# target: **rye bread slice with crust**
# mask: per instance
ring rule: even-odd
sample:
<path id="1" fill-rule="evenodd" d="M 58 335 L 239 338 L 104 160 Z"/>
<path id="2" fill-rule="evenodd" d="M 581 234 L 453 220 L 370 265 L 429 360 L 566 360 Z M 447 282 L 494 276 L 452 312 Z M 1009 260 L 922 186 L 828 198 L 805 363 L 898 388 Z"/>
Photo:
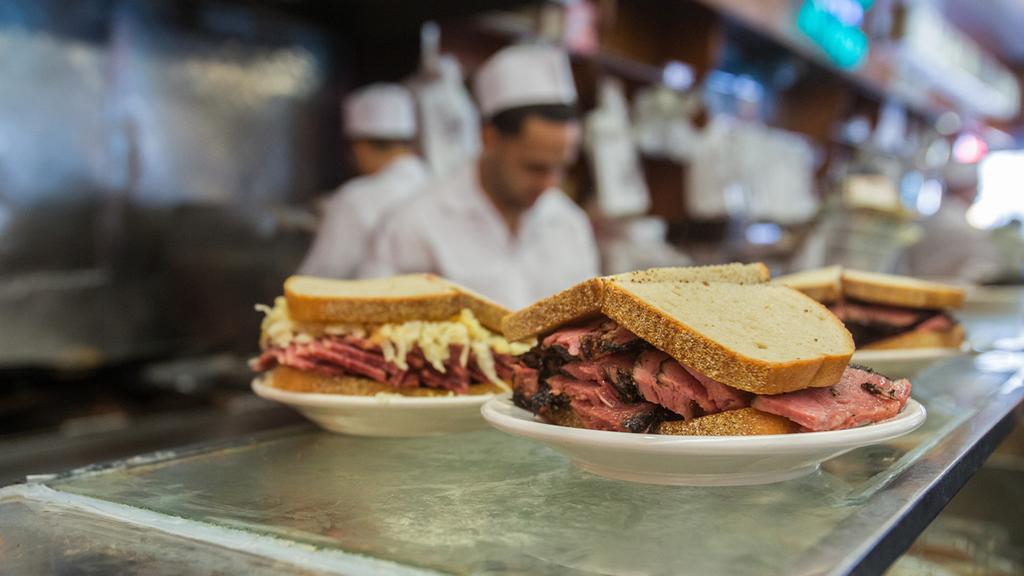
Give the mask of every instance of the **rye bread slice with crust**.
<path id="1" fill-rule="evenodd" d="M 831 265 L 831 267 L 809 270 L 778 277 L 773 282 L 794 288 L 823 303 L 832 303 L 843 297 L 868 303 L 907 308 L 936 310 L 961 308 L 964 302 L 965 291 L 960 287 L 921 280 L 911 277 L 853 270 Z"/>
<path id="2" fill-rule="evenodd" d="M 412 274 L 378 279 L 341 280 L 302 276 L 289 276 L 284 285 L 290 315 L 294 321 L 310 323 L 341 323 L 364 324 L 399 323 L 416 320 L 429 321 L 443 321 L 459 314 L 464 307 L 470 309 L 484 327 L 500 333 L 502 319 L 509 311 L 491 300 L 470 290 L 432 274 Z"/>
<path id="3" fill-rule="evenodd" d="M 605 288 L 608 283 L 625 282 L 638 284 L 695 281 L 714 281 L 747 284 L 767 282 L 770 277 L 767 267 L 762 263 L 745 264 L 734 263 L 725 265 L 659 268 L 637 271 L 611 276 L 590 279 L 537 302 L 505 317 L 502 321 L 503 332 L 509 340 L 520 340 L 549 331 L 557 327 L 599 314 Z"/>
<path id="4" fill-rule="evenodd" d="M 960 349 L 965 339 L 965 328 L 961 325 L 957 324 L 947 330 L 938 331 L 926 330 L 913 330 L 859 347 L 860 350 L 886 350 L 932 348 L 949 348 Z"/>
<path id="5" fill-rule="evenodd" d="M 658 426 L 657 433 L 667 435 L 710 436 L 737 436 L 786 434 L 798 432 L 799 426 L 786 418 L 747 407 L 699 417 L 688 421 L 681 420 L 665 421 Z"/>
<path id="6" fill-rule="evenodd" d="M 400 388 L 370 379 L 352 376 L 334 377 L 284 366 L 277 366 L 269 373 L 268 384 L 277 389 L 294 392 L 358 396 L 373 396 L 379 393 L 416 397 L 452 396 L 451 391 L 426 387 Z M 458 395 L 498 394 L 506 391 L 494 383 L 486 382 L 471 385 L 468 391 Z"/>

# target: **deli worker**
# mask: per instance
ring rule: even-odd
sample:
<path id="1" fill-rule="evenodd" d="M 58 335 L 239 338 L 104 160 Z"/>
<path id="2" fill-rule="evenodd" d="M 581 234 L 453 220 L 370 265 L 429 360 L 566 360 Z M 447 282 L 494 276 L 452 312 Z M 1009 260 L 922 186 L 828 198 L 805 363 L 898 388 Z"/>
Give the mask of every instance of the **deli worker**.
<path id="1" fill-rule="evenodd" d="M 535 45 L 522 45 L 505 48 L 486 61 L 475 76 L 474 89 L 482 117 L 482 151 L 475 161 L 428 186 L 423 193 L 393 212 L 381 226 L 364 273 L 369 276 L 431 271 L 475 290 L 510 308 L 521 307 L 599 273 L 598 255 L 591 226 L 584 212 L 559 189 L 566 171 L 577 157 L 581 129 L 575 111 L 576 93 L 567 54 L 557 48 Z"/>
<path id="2" fill-rule="evenodd" d="M 396 84 L 378 83 L 356 90 L 344 102 L 344 130 L 351 143 L 352 156 L 359 176 L 342 185 L 327 202 L 320 229 L 299 271 L 303 274 L 342 278 L 354 277 L 370 248 L 372 234 L 385 213 L 412 197 L 428 180 L 428 170 L 425 164 L 415 153 L 414 142 L 417 132 L 415 105 L 408 89 Z"/>

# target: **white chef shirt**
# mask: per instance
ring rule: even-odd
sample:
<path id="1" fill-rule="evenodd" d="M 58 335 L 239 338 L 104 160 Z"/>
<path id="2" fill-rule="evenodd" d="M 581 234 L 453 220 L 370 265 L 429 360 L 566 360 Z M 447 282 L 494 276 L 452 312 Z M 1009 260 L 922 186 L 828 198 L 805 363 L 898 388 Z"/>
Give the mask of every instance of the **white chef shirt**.
<path id="1" fill-rule="evenodd" d="M 385 214 L 412 196 L 428 182 L 429 176 L 425 163 L 417 156 L 407 155 L 396 159 L 377 173 L 352 179 L 339 188 L 327 203 L 322 223 L 312 246 L 299 270 L 301 274 L 340 278 L 354 277 L 370 250 L 373 232 Z"/>
<path id="2" fill-rule="evenodd" d="M 534 205 L 521 216 L 518 233 L 514 236 L 480 185 L 476 160 L 445 178 L 434 182 L 415 198 L 390 214 L 379 229 L 370 258 L 363 270 L 365 277 L 416 272 L 433 272 L 483 294 L 512 309 L 520 308 L 599 273 L 599 260 L 592 229 L 585 212 L 559 190 L 553 189 L 543 193 Z"/>

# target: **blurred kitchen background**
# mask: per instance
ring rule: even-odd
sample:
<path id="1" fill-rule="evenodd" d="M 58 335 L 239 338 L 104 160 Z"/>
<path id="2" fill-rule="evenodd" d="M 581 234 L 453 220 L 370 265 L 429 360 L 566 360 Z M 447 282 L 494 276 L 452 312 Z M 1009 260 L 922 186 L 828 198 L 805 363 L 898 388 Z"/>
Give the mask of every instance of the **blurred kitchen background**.
<path id="1" fill-rule="evenodd" d="M 514 42 L 544 39 L 569 48 L 586 129 L 584 151 L 564 188 L 591 214 L 607 273 L 648 266 L 761 259 L 777 272 L 835 263 L 882 271 L 910 272 L 907 257 L 949 197 L 953 179 L 968 171 L 979 187 L 967 218 L 992 247 L 986 266 L 957 279 L 992 284 L 1018 284 L 1024 264 L 1024 131 L 1020 85 L 1024 61 L 1024 0 L 566 0 L 562 1 L 242 0 L 207 1 L 7 0 L 0 2 L 0 480 L 13 481 L 27 469 L 65 467 L 299 420 L 251 396 L 246 359 L 255 352 L 260 317 L 252 307 L 279 294 L 282 280 L 297 268 L 316 230 L 318 202 L 352 174 L 341 130 L 339 102 L 350 88 L 375 81 L 402 81 L 417 87 L 421 107 L 429 108 L 431 85 L 458 87 L 493 51 Z M 425 121 L 421 144 L 432 166 L 443 170 L 451 160 L 433 144 L 451 129 L 443 117 Z"/>

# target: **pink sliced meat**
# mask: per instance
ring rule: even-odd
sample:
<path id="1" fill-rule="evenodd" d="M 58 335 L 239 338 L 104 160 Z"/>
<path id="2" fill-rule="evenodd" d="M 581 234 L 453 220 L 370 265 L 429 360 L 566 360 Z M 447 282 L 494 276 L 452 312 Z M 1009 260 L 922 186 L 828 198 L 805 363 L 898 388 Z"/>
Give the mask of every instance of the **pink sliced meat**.
<path id="1" fill-rule="evenodd" d="M 453 346 L 443 374 L 428 363 L 418 348 L 409 352 L 406 357 L 407 370 L 403 370 L 393 363 L 385 360 L 379 346 L 365 339 L 325 337 L 306 343 L 293 343 L 285 347 L 266 348 L 252 364 L 253 369 L 260 372 L 273 369 L 278 364 L 335 377 L 352 376 L 365 377 L 400 388 L 411 388 L 421 386 L 450 390 L 459 393 L 467 391 L 470 385 L 488 381 L 478 367 L 474 354 L 470 353 L 468 366 L 462 366 L 459 362 L 461 347 Z M 511 379 L 513 369 L 511 361 L 507 357 L 496 363 L 496 371 Z"/>
<path id="2" fill-rule="evenodd" d="M 611 321 L 609 321 L 601 325 L 602 332 L 598 337 L 598 341 L 596 347 L 600 348 L 602 347 L 610 349 L 621 349 L 639 340 L 639 337 L 626 328 Z"/>
<path id="3" fill-rule="evenodd" d="M 808 431 L 834 430 L 864 425 L 894 417 L 905 405 L 912 389 L 906 379 L 893 381 L 866 369 L 850 366 L 844 373 L 840 382 L 829 388 L 804 390 L 775 396 L 757 396 L 734 388 L 681 364 L 667 354 L 644 343 L 637 345 L 637 337 L 609 319 L 561 330 L 545 338 L 541 345 L 519 359 L 514 370 L 518 404 L 543 416 L 546 410 L 563 410 L 566 398 L 584 426 L 595 429 L 626 431 L 647 430 L 650 423 L 666 418 L 663 408 L 687 419 L 748 406 L 788 418 Z M 844 304 L 847 316 L 878 322 L 898 323 L 919 329 L 944 329 L 952 324 L 948 316 L 932 311 L 909 311 L 888 307 L 877 307 L 854 302 Z"/>
<path id="4" fill-rule="evenodd" d="M 617 381 L 623 374 L 631 374 L 635 362 L 633 354 L 627 353 L 607 355 L 594 360 L 584 360 L 567 363 L 561 367 L 562 371 L 577 379 L 593 381 Z"/>
<path id="5" fill-rule="evenodd" d="M 539 392 L 539 372 L 535 369 L 522 365 L 518 364 L 513 367 L 514 373 L 511 381 L 513 389 L 530 398 Z"/>
<path id="6" fill-rule="evenodd" d="M 745 407 L 749 405 L 751 400 L 751 394 L 744 392 L 721 383 L 686 366 L 681 366 L 698 381 L 699 381 L 706 391 L 709 398 L 714 405 L 716 411 L 724 411 L 737 409 Z"/>
<path id="7" fill-rule="evenodd" d="M 639 338 L 627 329 L 608 319 L 602 318 L 580 325 L 567 327 L 553 333 L 543 339 L 542 346 L 547 347 L 557 346 L 565 350 L 569 356 L 591 360 L 630 349 L 634 344 L 640 342 Z"/>
<path id="8" fill-rule="evenodd" d="M 387 370 L 362 362 L 358 358 L 344 352 L 339 352 L 322 345 L 315 343 L 308 346 L 305 356 L 320 363 L 327 364 L 332 364 L 341 368 L 354 375 L 363 376 L 381 382 L 387 382 Z"/>
<path id="9" fill-rule="evenodd" d="M 419 374 L 421 381 L 425 386 L 433 388 L 444 389 L 448 389 L 448 382 L 444 375 L 436 371 L 422 370 Z"/>
<path id="10" fill-rule="evenodd" d="M 870 304 L 851 301 L 847 301 L 831 305 L 830 309 L 842 322 L 868 325 L 873 324 L 881 324 L 901 328 L 907 328 L 919 322 L 927 316 L 935 313 L 931 311 Z"/>
<path id="11" fill-rule="evenodd" d="M 468 363 L 467 368 L 470 374 L 471 380 L 475 382 L 483 382 L 487 381 L 487 377 L 481 369 L 475 359 L 475 356 L 471 356 L 470 360 Z M 499 378 L 506 382 L 512 382 L 515 373 L 509 374 L 507 378 L 502 376 L 502 372 L 499 372 Z"/>
<path id="12" fill-rule="evenodd" d="M 604 369 L 598 362 L 573 362 L 562 365 L 562 371 L 575 379 L 588 381 L 599 382 L 604 379 Z"/>
<path id="13" fill-rule="evenodd" d="M 656 406 L 648 402 L 628 403 L 622 402 L 611 385 L 578 380 L 565 376 L 552 376 L 547 380 L 553 394 L 568 396 L 572 409 L 587 429 L 627 432 L 637 432 L 646 430 L 645 421 L 658 410 Z"/>
<path id="14" fill-rule="evenodd" d="M 949 330 L 954 326 L 954 322 L 948 315 L 940 313 L 926 320 L 917 326 L 914 330 L 921 331 L 930 331 L 937 332 Z"/>
<path id="15" fill-rule="evenodd" d="M 272 369 L 275 365 L 279 363 L 277 352 L 280 349 L 274 348 L 270 348 L 263 351 L 258 358 L 250 362 L 251 369 L 256 372 L 263 372 Z"/>
<path id="16" fill-rule="evenodd" d="M 384 359 L 383 355 L 378 349 L 371 351 L 372 349 L 362 346 L 357 342 L 347 340 L 343 341 L 338 339 L 323 339 L 318 341 L 328 349 L 345 355 L 359 362 L 385 371 L 389 371 L 389 363 Z"/>
<path id="17" fill-rule="evenodd" d="M 515 364 L 515 357 L 509 354 L 504 354 L 492 353 L 495 361 L 495 371 L 499 379 L 505 382 L 511 382 L 513 375 L 513 368 Z"/>
<path id="18" fill-rule="evenodd" d="M 421 379 L 418 371 L 401 371 L 394 374 L 389 381 L 389 383 L 397 388 L 415 388 L 420 386 Z"/>
<path id="19" fill-rule="evenodd" d="M 320 363 L 335 365 L 356 376 L 364 376 L 379 382 L 386 382 L 388 378 L 387 370 L 361 361 L 361 359 L 348 353 L 339 351 L 314 343 L 309 346 L 306 356 Z"/>
<path id="20" fill-rule="evenodd" d="M 658 404 L 688 419 L 695 417 L 697 413 L 695 409 L 695 396 L 702 395 L 706 401 L 706 395 L 698 382 L 682 369 L 670 369 L 669 373 L 664 372 L 666 366 L 673 364 L 680 366 L 666 354 L 657 350 L 647 350 L 638 356 L 633 374 L 634 381 L 642 397 L 649 402 Z"/>
<path id="21" fill-rule="evenodd" d="M 881 421 L 897 415 L 906 403 L 911 391 L 911 383 L 905 379 L 894 381 L 871 371 L 851 366 L 846 369 L 839 383 L 831 387 L 808 389 L 777 395 L 756 397 L 751 404 L 756 409 L 788 418 L 810 431 L 819 431 L 845 429 Z"/>
<path id="22" fill-rule="evenodd" d="M 584 336 L 594 331 L 597 326 L 589 325 L 564 328 L 553 333 L 544 338 L 542 342 L 542 346 L 560 346 L 566 350 L 570 356 L 580 356 L 581 343 Z"/>

